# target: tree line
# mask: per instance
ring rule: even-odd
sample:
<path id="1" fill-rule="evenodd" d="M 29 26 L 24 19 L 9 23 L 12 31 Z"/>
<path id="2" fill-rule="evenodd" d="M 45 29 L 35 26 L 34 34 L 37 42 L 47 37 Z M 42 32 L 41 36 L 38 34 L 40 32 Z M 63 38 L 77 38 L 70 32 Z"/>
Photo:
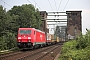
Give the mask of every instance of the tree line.
<path id="1" fill-rule="evenodd" d="M 40 29 L 40 28 L 42 25 L 41 17 L 40 14 L 39 10 L 35 8 L 32 4 L 25 4 L 21 6 L 13 6 L 13 8 L 12 8 L 8 11 L 7 11 L 2 7 L 4 6 L 0 6 L 0 50 L 10 49 L 16 47 L 17 45 L 16 41 L 17 37 L 18 28 L 23 27 L 31 27 L 35 28 Z"/>

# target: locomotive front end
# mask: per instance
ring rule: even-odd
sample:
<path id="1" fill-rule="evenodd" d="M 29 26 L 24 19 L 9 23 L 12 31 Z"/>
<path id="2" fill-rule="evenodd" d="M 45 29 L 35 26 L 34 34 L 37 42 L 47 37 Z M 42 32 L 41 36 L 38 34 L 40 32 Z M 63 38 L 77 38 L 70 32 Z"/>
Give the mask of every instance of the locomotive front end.
<path id="1" fill-rule="evenodd" d="M 30 29 L 26 29 L 22 28 L 23 29 L 19 29 L 18 33 L 17 44 L 19 48 L 26 48 L 32 46 L 31 39 L 31 30 Z"/>

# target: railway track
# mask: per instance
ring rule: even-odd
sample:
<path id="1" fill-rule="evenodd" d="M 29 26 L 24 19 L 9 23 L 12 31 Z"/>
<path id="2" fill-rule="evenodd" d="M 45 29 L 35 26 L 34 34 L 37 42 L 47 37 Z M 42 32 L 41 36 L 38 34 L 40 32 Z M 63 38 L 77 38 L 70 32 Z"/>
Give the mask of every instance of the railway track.
<path id="1" fill-rule="evenodd" d="M 30 60 L 32 60 L 36 58 L 38 54 L 40 54 L 42 52 L 47 51 L 47 50 L 52 48 L 56 46 L 54 45 L 55 46 L 50 46 L 44 49 L 41 49 L 34 53 L 23 57 L 16 60 L 26 60 L 30 58 Z"/>
<path id="2" fill-rule="evenodd" d="M 49 56 L 47 57 L 50 58 L 49 55 L 52 57 L 51 60 L 55 58 L 56 57 L 52 55 L 57 51 L 58 48 L 60 52 L 60 50 L 61 46 L 59 45 L 55 45 L 53 46 L 52 46 L 44 50 L 42 50 L 32 55 L 30 55 L 17 59 L 20 60 L 46 60 L 48 59 L 44 57 Z M 49 60 L 50 60 L 51 59 L 49 59 Z"/>
<path id="3" fill-rule="evenodd" d="M 13 52 L 5 54 L 0 55 L 0 60 L 3 60 L 8 58 L 9 57 L 14 56 L 20 54 L 22 54 L 22 52 L 20 51 L 16 52 Z"/>
<path id="4" fill-rule="evenodd" d="M 59 44 L 55 44 L 57 45 L 54 45 L 42 48 L 34 50 L 26 51 L 21 51 L 14 53 L 4 55 L 0 56 L 0 60 L 44 60 L 46 58 L 43 58 L 49 55 L 51 55 L 52 58 L 52 55 L 54 58 L 55 56 L 53 56 L 55 49 L 56 50 L 59 49 L 59 52 L 61 47 L 60 46 L 62 45 Z"/>
<path id="5" fill-rule="evenodd" d="M 45 59 L 46 60 L 46 58 L 43 58 L 46 56 L 50 54 L 53 54 L 54 49 L 55 50 L 60 46 L 55 46 L 55 47 L 51 49 L 41 53 L 40 55 L 42 56 L 40 56 L 34 59 L 37 60 L 44 60 Z M 51 56 L 53 57 L 54 55 Z M 41 55 L 41 54 L 42 54 L 43 55 Z M 49 56 L 49 58 L 50 58 L 50 57 Z"/>
<path id="6" fill-rule="evenodd" d="M 19 60 L 25 58 L 29 56 L 31 56 L 35 54 L 37 54 L 43 50 L 46 50 L 52 47 L 51 45 L 50 47 L 46 47 L 44 48 L 38 49 L 31 51 L 22 51 L 18 52 L 5 55 L 0 56 L 0 60 Z"/>

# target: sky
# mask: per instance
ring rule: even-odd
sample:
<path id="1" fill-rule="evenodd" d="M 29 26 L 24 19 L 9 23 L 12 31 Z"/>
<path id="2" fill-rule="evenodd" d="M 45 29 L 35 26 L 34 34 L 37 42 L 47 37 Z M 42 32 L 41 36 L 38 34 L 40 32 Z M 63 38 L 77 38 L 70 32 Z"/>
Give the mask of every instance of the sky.
<path id="1" fill-rule="evenodd" d="M 58 11 L 63 12 L 68 11 L 71 10 L 69 11 L 73 10 L 77 10 L 82 11 L 82 33 L 85 34 L 86 32 L 86 28 L 89 29 L 90 29 L 90 25 L 89 27 L 90 23 L 89 21 L 90 19 L 90 0 L 0 0 L 0 5 L 1 5 L 5 8 L 7 9 L 5 10 L 9 10 L 14 6 L 19 6 L 20 5 L 21 6 L 23 4 L 32 4 L 41 11 L 48 11 L 46 12 Z"/>

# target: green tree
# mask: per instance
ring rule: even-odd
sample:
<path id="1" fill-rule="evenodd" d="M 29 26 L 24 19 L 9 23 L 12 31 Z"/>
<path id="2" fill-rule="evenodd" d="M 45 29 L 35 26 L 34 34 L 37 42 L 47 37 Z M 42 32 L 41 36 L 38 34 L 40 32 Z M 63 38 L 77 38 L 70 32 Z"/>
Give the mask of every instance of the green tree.
<path id="1" fill-rule="evenodd" d="M 36 9 L 35 18 L 36 16 L 35 27 L 35 28 L 40 29 L 40 28 L 42 25 L 42 23 L 40 13 L 38 9 Z"/>
<path id="2" fill-rule="evenodd" d="M 4 36 L 8 38 L 6 40 L 8 41 L 6 41 L 8 49 L 10 49 L 16 47 L 16 39 L 14 34 L 9 32 L 6 32 L 8 33 Z"/>
<path id="3" fill-rule="evenodd" d="M 0 7 L 0 38 L 2 36 L 6 29 L 6 23 L 7 25 L 6 18 L 6 11 L 2 9 L 4 8 L 1 6 Z"/>
<path id="4" fill-rule="evenodd" d="M 41 18 L 38 10 L 35 10 L 34 6 L 30 4 L 24 4 L 26 5 L 18 6 L 14 6 L 9 12 L 12 17 L 13 15 L 17 18 L 13 18 L 15 24 L 19 26 L 15 29 L 17 29 L 19 27 L 31 27 L 29 26 L 36 28 L 38 28 L 38 30 L 41 24 Z"/>
<path id="5" fill-rule="evenodd" d="M 2 6 L 0 6 L 0 50 L 9 49 L 10 49 L 16 46 L 16 39 L 18 28 L 23 27 L 30 27 L 31 25 L 31 27 L 39 29 L 42 24 L 41 19 L 41 17 L 38 9 L 35 9 L 33 5 L 29 4 L 24 4 L 26 5 L 19 6 L 15 6 L 10 10 L 6 12 L 5 8 L 4 10 Z"/>
<path id="6" fill-rule="evenodd" d="M 7 45 L 5 36 L 1 36 L 3 37 L 0 37 L 0 50 L 4 50 L 7 49 Z"/>
<path id="7" fill-rule="evenodd" d="M 16 43 L 14 41 L 16 41 L 15 36 L 14 35 L 15 33 L 14 34 L 12 29 L 14 26 L 13 24 L 10 23 L 14 20 L 12 20 L 13 17 L 12 16 L 10 16 L 10 14 L 6 12 L 6 10 L 5 9 L 4 10 L 2 6 L 0 6 L 0 50 L 9 49 L 16 46 Z M 13 41 L 13 40 L 15 40 Z M 12 34 L 12 35 L 11 34 Z M 11 36 L 10 36 L 11 35 Z"/>
<path id="8" fill-rule="evenodd" d="M 10 28 L 9 30 L 9 28 L 12 18 L 6 11 L 5 8 L 4 10 L 2 6 L 0 6 L 0 37 L 5 35 L 5 34 L 11 30 Z"/>

